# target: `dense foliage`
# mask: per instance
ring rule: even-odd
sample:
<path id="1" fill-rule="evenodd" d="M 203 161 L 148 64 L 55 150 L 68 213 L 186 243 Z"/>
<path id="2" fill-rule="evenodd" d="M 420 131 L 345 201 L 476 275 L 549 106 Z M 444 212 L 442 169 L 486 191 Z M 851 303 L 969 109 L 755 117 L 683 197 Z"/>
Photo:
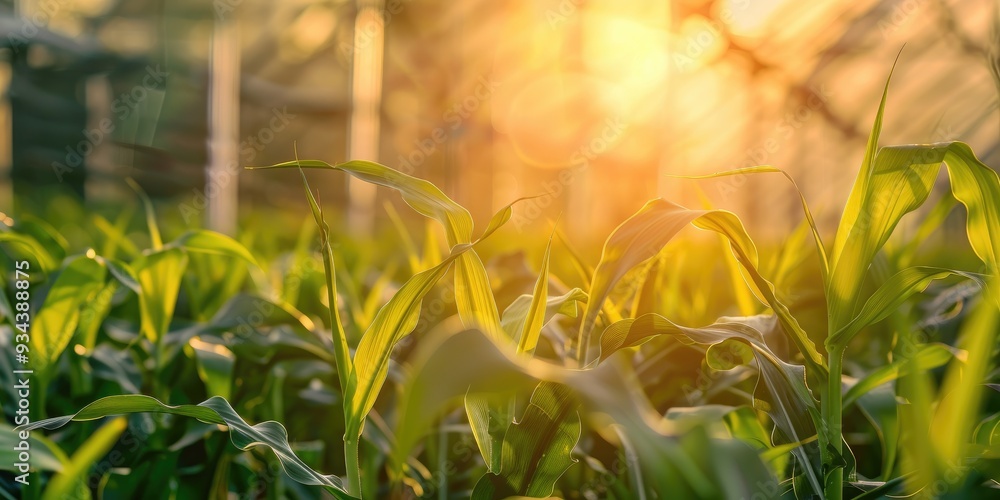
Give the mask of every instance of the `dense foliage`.
<path id="1" fill-rule="evenodd" d="M 205 230 L 186 231 L 164 242 L 152 204 L 141 192 L 146 235 L 130 233 L 131 212 L 112 222 L 98 215 L 82 223 L 96 244 L 80 248 L 41 220 L 22 219 L 0 234 L 6 264 L 26 258 L 33 263 L 30 342 L 33 393 L 31 422 L 35 480 L 25 487 L 4 474 L 5 497 L 191 498 L 235 494 L 243 498 L 318 498 L 323 491 L 338 498 L 559 496 L 569 498 L 873 498 L 904 494 L 966 497 L 994 492 L 1000 476 L 997 459 L 996 335 L 1000 327 L 1000 300 L 992 291 L 1000 262 L 1000 180 L 962 143 L 877 147 L 884 95 L 859 173 L 832 244 L 827 244 L 802 198 L 803 224 L 777 247 L 761 253 L 735 213 L 711 209 L 691 210 L 661 199 L 648 202 L 609 236 L 595 265 L 557 230 L 537 243 L 521 237 L 526 254 L 494 253 L 490 238 L 505 228 L 519 203 L 506 206 L 477 231 L 468 212 L 431 183 L 371 162 L 294 161 L 270 167 L 300 170 L 313 217 L 290 247 L 247 232 L 239 241 Z M 397 232 L 373 242 L 358 241 L 332 228 L 306 179 L 305 168 L 334 169 L 399 192 L 408 206 L 430 220 L 425 237 L 415 237 L 394 211 Z M 922 245 L 958 203 L 964 207 L 966 246 L 930 252 Z M 0 303 L 2 339 L 9 348 L 17 329 L 9 285 Z M 776 167 L 760 166 L 711 176 L 784 174 Z M 952 192 L 939 197 L 932 189 L 945 165 Z M 923 217 L 903 236 L 892 233 L 911 211 Z M 689 226 L 721 236 L 723 246 L 696 236 Z M 13 422 L 13 394 L 2 407 Z M 6 378 L 16 361 L 2 357 Z"/>

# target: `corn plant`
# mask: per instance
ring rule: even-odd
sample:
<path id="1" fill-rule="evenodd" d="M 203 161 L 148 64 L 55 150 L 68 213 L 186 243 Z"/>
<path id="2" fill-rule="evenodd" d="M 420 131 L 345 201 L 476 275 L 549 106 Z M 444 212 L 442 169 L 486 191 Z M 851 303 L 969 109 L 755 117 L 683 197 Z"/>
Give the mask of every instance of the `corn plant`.
<path id="1" fill-rule="evenodd" d="M 610 233 L 595 267 L 557 229 L 533 246 L 542 255 L 508 287 L 491 278 L 488 245 L 517 209 L 517 201 L 497 211 L 478 235 L 470 213 L 431 183 L 372 162 L 296 160 L 264 168 L 299 169 L 312 219 L 299 234 L 294 252 L 265 269 L 245 245 L 219 234 L 196 229 L 164 244 L 151 202 L 139 190 L 150 248 L 142 250 L 122 234 L 125 222 L 100 219 L 94 226 L 108 238 L 100 248 L 73 255 L 55 232 L 38 224 L 0 233 L 0 246 L 32 251 L 50 283 L 32 333 L 37 384 L 51 384 L 111 356 L 132 353 L 142 384 L 117 376 L 118 394 L 102 398 L 66 416 L 37 420 L 18 429 L 57 429 L 69 423 L 125 414 L 171 414 L 226 427 L 236 449 L 270 448 L 281 471 L 267 495 L 307 485 L 341 498 L 426 496 L 462 484 L 458 495 L 477 499 L 601 493 L 616 498 L 873 498 L 904 493 L 982 495 L 1000 478 L 994 465 L 997 416 L 984 416 L 1000 317 L 1000 302 L 995 291 L 1000 250 L 1000 179 L 962 143 L 878 147 L 887 82 L 861 166 L 831 246 L 827 244 L 802 195 L 803 222 L 777 258 L 767 261 L 735 213 L 709 208 L 694 210 L 658 198 L 647 203 Z M 421 250 L 394 209 L 389 209 L 411 275 L 397 283 L 395 265 L 370 276 L 371 262 L 332 229 L 303 169 L 335 170 L 396 191 L 410 208 L 444 230 L 445 253 L 430 228 Z M 333 462 L 309 458 L 284 427 L 316 426 L 304 414 L 286 409 L 285 387 L 292 379 L 314 381 L 340 398 L 336 404 L 317 396 L 316 403 L 341 412 L 310 433 L 343 462 L 344 476 L 319 473 Z M 126 421 L 117 418 L 74 444 L 72 458 L 52 443 L 54 475 L 43 493 L 53 498 L 87 491 L 80 478 L 125 430 Z M 965 208 L 967 241 L 981 268 L 971 271 L 916 264 L 921 236 L 931 232 L 958 202 Z M 685 283 L 679 272 L 682 260 L 707 254 L 679 237 L 688 226 L 718 234 L 726 248 L 719 254 L 726 309 L 741 315 L 705 319 L 712 283 Z M 225 497 L 243 463 L 201 426 L 197 437 L 169 435 L 163 418 L 146 445 L 177 461 L 176 443 L 206 442 L 211 470 L 201 474 L 214 495 Z M 434 477 L 425 462 L 449 457 L 441 422 L 458 422 L 472 437 L 479 459 L 459 470 L 471 478 Z M 882 450 L 878 480 L 862 476 L 843 419 L 856 410 L 870 422 Z M 652 392 L 678 384 L 654 382 L 693 353 L 710 379 L 689 397 L 690 405 Z M 822 303 L 819 322 L 785 299 L 783 283 L 805 270 L 806 262 L 816 268 Z M 952 192 L 931 208 L 912 241 L 890 240 L 902 218 L 927 202 L 942 164 L 947 168 Z M 955 346 L 914 339 L 921 324 L 938 322 L 966 303 L 975 305 L 960 327 Z M 853 339 L 890 335 L 900 354 L 879 367 L 850 359 Z M 451 270 L 454 308 L 428 320 L 423 313 Z M 927 289 L 937 293 L 940 314 L 916 321 L 914 304 Z M 757 166 L 703 177 L 778 173 L 793 178 L 774 166 Z M 176 380 L 199 380 L 197 392 L 178 390 Z M 167 467 L 145 471 L 153 478 L 175 473 Z M 11 309 L 4 294 L 0 311 L 9 323 Z M 123 491 L 144 491 L 117 478 Z M 944 371 L 941 385 L 927 372 Z M 941 291 L 934 282 L 960 283 Z M 411 337 L 404 362 L 397 355 Z M 318 238 L 318 257 L 309 247 Z"/>

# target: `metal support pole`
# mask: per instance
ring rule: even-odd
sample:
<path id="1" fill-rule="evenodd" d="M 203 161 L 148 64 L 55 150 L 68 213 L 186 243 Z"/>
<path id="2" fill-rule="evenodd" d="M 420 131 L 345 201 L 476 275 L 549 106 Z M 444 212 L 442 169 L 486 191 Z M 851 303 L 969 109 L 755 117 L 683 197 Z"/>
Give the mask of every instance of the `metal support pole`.
<path id="1" fill-rule="evenodd" d="M 228 18 L 216 18 L 212 35 L 209 74 L 209 161 L 206 169 L 205 194 L 208 201 L 206 224 L 207 228 L 234 236 L 237 227 L 239 172 L 240 168 L 238 152 L 240 112 L 240 53 L 238 25 L 236 19 Z"/>
<path id="2" fill-rule="evenodd" d="M 357 0 L 358 9 L 354 30 L 351 98 L 352 102 L 349 133 L 348 158 L 377 161 L 379 156 L 380 115 L 383 69 L 384 35 L 383 0 Z M 350 229 L 357 235 L 370 235 L 373 231 L 377 190 L 375 185 L 351 178 L 348 185 L 349 206 L 348 221 Z"/>

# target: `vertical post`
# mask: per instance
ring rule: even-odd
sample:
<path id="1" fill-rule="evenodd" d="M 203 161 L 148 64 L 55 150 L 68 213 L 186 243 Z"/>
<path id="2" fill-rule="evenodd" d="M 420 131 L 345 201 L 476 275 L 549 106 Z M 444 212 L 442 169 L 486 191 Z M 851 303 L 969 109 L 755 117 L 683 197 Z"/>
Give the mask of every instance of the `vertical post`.
<path id="1" fill-rule="evenodd" d="M 357 13 L 354 28 L 351 99 L 352 100 L 347 153 L 349 159 L 377 161 L 379 156 L 380 119 L 384 42 L 383 0 L 357 0 Z M 376 186 L 350 177 L 348 187 L 349 206 L 348 217 L 349 228 L 357 235 L 368 235 L 372 233 L 374 224 L 376 196 Z"/>
<path id="2" fill-rule="evenodd" d="M 4 99 L 0 104 L 0 128 L 3 132 L 0 142 L 0 211 L 5 214 L 14 212 L 12 169 L 13 171 L 13 121 L 11 105 L 9 99 Z M 4 95 L 8 96 L 13 77 L 13 61 L 8 61 L 0 73 L 2 81 L 0 85 Z M 12 0 L 10 15 L 15 19 L 22 14 L 22 4 L 24 0 Z"/>
<path id="3" fill-rule="evenodd" d="M 11 104 L 7 98 L 0 102 L 0 128 L 3 132 L 0 138 L 0 213 L 13 213 L 14 208 L 12 171 L 13 167 L 13 128 Z M 4 95 L 9 95 L 9 89 L 12 81 L 13 63 L 4 63 L 0 73 L 0 88 Z"/>
<path id="4" fill-rule="evenodd" d="M 238 146 L 240 111 L 240 54 L 238 25 L 236 19 L 220 16 L 215 19 L 211 42 L 211 52 L 209 65 L 209 162 L 206 169 L 205 194 L 208 201 L 206 225 L 210 229 L 231 235 L 235 234 L 237 224 L 239 163 Z"/>
<path id="5" fill-rule="evenodd" d="M 102 139 L 93 144 L 93 149 L 87 160 L 88 175 L 84 184 L 85 199 L 110 199 L 118 186 L 111 181 L 115 173 L 115 167 L 112 156 L 111 137 L 106 137 L 102 135 Z M 104 130 L 101 125 L 103 120 L 111 121 L 112 96 L 113 90 L 106 74 L 90 76 L 85 83 L 85 101 L 87 112 L 87 130 Z"/>

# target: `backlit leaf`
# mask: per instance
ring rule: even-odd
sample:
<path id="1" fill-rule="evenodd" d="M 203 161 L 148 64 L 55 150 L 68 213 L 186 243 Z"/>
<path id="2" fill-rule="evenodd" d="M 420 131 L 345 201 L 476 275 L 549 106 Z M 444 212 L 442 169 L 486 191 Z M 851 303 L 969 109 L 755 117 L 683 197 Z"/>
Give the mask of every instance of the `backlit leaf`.
<path id="1" fill-rule="evenodd" d="M 32 367 L 39 378 L 44 379 L 50 375 L 51 370 L 71 340 L 80 320 L 81 310 L 104 285 L 107 273 L 106 267 L 96 260 L 86 256 L 79 256 L 74 258 L 60 271 L 40 308 L 36 313 L 31 327 L 30 348 L 29 356 Z"/>
<path id="2" fill-rule="evenodd" d="M 16 428 L 20 430 L 58 429 L 71 422 L 93 420 L 109 416 L 136 413 L 164 413 L 195 418 L 204 423 L 228 425 L 232 442 L 240 450 L 246 450 L 257 445 L 264 445 L 274 451 L 288 476 L 302 484 L 322 486 L 337 498 L 348 499 L 341 480 L 335 476 L 323 475 L 308 467 L 292 450 L 285 428 L 279 422 L 269 421 L 251 425 L 242 419 L 224 398 L 213 397 L 197 405 L 168 406 L 151 397 L 140 395 L 121 395 L 102 398 L 84 407 L 75 414 L 47 419 Z"/>

